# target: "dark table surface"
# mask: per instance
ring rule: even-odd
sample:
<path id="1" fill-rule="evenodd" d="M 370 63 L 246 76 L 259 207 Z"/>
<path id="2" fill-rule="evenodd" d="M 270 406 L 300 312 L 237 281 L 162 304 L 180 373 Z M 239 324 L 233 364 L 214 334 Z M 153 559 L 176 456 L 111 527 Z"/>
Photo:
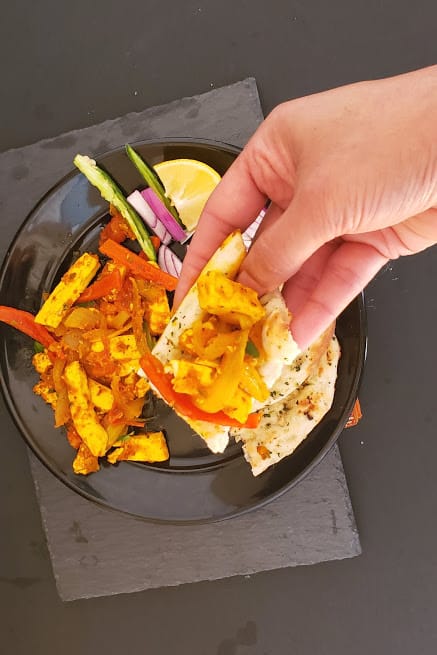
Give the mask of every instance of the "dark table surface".
<path id="1" fill-rule="evenodd" d="M 437 641 L 437 524 L 436 427 L 435 378 L 437 351 L 435 344 L 437 252 L 433 250 L 392 264 L 368 287 L 369 329 L 369 355 L 361 396 L 365 416 L 360 425 L 341 436 L 341 448 L 362 541 L 363 556 L 349 560 L 260 574 L 246 579 L 235 579 L 64 604 L 57 597 L 36 502 L 24 443 L 8 437 L 12 424 L 7 416 L 2 417 L 0 471 L 0 618 L 1 652 L 10 655 L 146 653 L 201 655 L 282 654 L 435 654 Z M 435 0 L 331 0 L 280 1 L 130 0 L 120 3 L 99 0 L 70 3 L 42 0 L 34 3 L 3 3 L 0 27 L 1 118 L 0 150 L 17 147 L 69 130 L 252 76 L 257 79 L 265 112 L 282 100 L 362 79 L 385 77 L 437 62 L 435 30 L 437 7 Z"/>

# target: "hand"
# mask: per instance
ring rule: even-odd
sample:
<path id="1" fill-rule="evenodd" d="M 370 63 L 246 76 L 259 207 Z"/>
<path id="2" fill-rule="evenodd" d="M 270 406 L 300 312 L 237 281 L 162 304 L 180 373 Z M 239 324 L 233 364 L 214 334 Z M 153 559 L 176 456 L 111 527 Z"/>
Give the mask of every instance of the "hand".
<path id="1" fill-rule="evenodd" d="M 381 81 L 363 82 L 288 102 L 277 107 L 263 123 L 223 178 L 207 203 L 186 257 L 176 295 L 177 304 L 219 244 L 234 228 L 245 230 L 270 198 L 271 204 L 239 274 L 239 281 L 263 293 L 284 284 L 283 295 L 292 314 L 291 332 L 302 349 L 316 338 L 365 286 L 388 260 L 418 252 L 437 242 L 437 66 L 420 71 Z"/>

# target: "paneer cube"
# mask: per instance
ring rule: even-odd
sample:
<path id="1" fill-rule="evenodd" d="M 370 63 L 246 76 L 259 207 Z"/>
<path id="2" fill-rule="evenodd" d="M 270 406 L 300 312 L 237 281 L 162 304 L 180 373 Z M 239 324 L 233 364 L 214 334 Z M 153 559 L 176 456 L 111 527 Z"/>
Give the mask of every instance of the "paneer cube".
<path id="1" fill-rule="evenodd" d="M 165 367 L 165 371 L 172 374 L 172 385 L 176 392 L 197 396 L 201 391 L 212 384 L 216 369 L 207 363 L 197 363 L 184 360 L 171 360 Z"/>
<path id="2" fill-rule="evenodd" d="M 93 254 L 84 253 L 69 269 L 64 275 L 61 280 L 49 296 L 35 317 L 35 322 L 53 328 L 57 328 L 69 309 L 78 298 L 98 271 L 100 264 L 98 256 Z"/>
<path id="3" fill-rule="evenodd" d="M 135 384 L 135 394 L 137 398 L 144 398 L 144 397 L 149 390 L 150 389 L 150 385 L 147 379 L 139 376 Z"/>
<path id="4" fill-rule="evenodd" d="M 150 330 L 153 335 L 161 335 L 170 320 L 170 309 L 167 294 L 164 288 L 147 282 L 139 283 L 139 291 L 141 296 L 146 299 L 145 313 L 144 315 Z"/>
<path id="5" fill-rule="evenodd" d="M 115 450 L 108 454 L 107 458 L 110 463 L 114 464 L 119 461 L 136 461 L 153 463 L 154 462 L 166 461 L 169 457 L 169 453 L 163 432 L 151 432 L 140 435 L 135 435 L 127 438 L 114 444 Z"/>
<path id="6" fill-rule="evenodd" d="M 40 382 L 36 384 L 33 388 L 34 393 L 39 396 L 55 410 L 57 401 L 57 394 L 55 390 L 51 388 L 44 382 L 40 381 Z"/>
<path id="7" fill-rule="evenodd" d="M 111 389 L 104 385 L 92 379 L 89 379 L 89 388 L 92 402 L 95 408 L 103 412 L 107 412 L 111 410 L 113 406 L 114 402 L 114 397 Z"/>
<path id="8" fill-rule="evenodd" d="M 32 363 L 36 371 L 41 375 L 45 373 L 52 367 L 52 363 L 50 359 L 46 350 L 41 352 L 35 353 L 32 359 Z"/>
<path id="9" fill-rule="evenodd" d="M 75 474 L 87 475 L 87 474 L 98 471 L 100 467 L 99 465 L 98 458 L 92 454 L 85 442 L 81 442 L 79 446 L 76 457 L 73 462 L 73 470 Z"/>
<path id="10" fill-rule="evenodd" d="M 197 283 L 199 302 L 202 309 L 221 318 L 232 325 L 236 325 L 243 329 L 249 328 L 265 316 L 265 311 L 255 291 L 230 279 L 218 271 L 209 271 L 201 276 Z"/>
<path id="11" fill-rule="evenodd" d="M 131 360 L 133 359 L 138 360 L 141 356 L 139 351 L 137 349 L 135 336 L 132 334 L 119 336 L 111 337 L 109 341 L 109 346 L 111 358 L 115 360 Z"/>
<path id="12" fill-rule="evenodd" d="M 91 452 L 96 457 L 104 455 L 108 447 L 108 436 L 105 430 L 97 418 L 91 398 L 87 376 L 79 361 L 73 361 L 65 366 L 64 373 L 64 377 L 67 387 L 71 416 L 76 430 Z"/>
<path id="13" fill-rule="evenodd" d="M 109 351 L 110 357 L 116 364 L 117 373 L 121 378 L 137 371 L 141 367 L 139 362 L 141 355 L 137 349 L 135 336 L 132 334 L 117 336 L 109 338 Z M 91 344 L 92 353 L 103 353 L 105 348 L 103 341 L 96 341 Z"/>

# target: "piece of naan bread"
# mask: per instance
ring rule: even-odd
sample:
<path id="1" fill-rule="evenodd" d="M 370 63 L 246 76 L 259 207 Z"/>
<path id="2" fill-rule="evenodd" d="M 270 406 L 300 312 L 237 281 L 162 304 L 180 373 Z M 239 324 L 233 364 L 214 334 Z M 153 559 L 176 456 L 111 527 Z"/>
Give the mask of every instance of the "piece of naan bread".
<path id="1" fill-rule="evenodd" d="M 275 291 L 262 297 L 260 301 L 266 311 L 263 326 L 262 340 L 264 349 L 268 357 L 259 371 L 269 389 L 272 389 L 277 380 L 282 374 L 284 368 L 291 365 L 300 352 L 289 331 L 290 317 L 281 293 Z M 183 300 L 155 346 L 152 352 L 164 365 L 174 359 L 183 359 L 184 355 L 179 346 L 179 340 L 183 332 L 192 326 L 195 321 L 205 316 L 206 312 L 200 307 L 196 281 Z M 236 231 L 230 235 L 217 250 L 199 275 L 199 279 L 211 270 L 219 271 L 231 279 L 235 278 L 246 254 L 246 248 L 240 232 Z M 230 428 L 203 421 L 193 420 L 181 415 L 194 431 L 203 438 L 212 452 L 217 453 L 223 452 L 228 444 Z M 253 411 L 257 410 L 257 404 L 253 401 Z"/>
<path id="2" fill-rule="evenodd" d="M 251 467 L 253 474 L 257 476 L 268 468 L 293 452 L 322 419 L 331 407 L 333 402 L 338 363 L 340 356 L 340 347 L 336 337 L 332 336 L 328 347 L 320 358 L 316 367 L 312 367 L 311 374 L 307 377 L 285 397 L 263 409 L 263 415 L 259 426 L 255 429 L 231 428 L 231 434 L 236 440 L 242 442 L 244 455 Z M 307 351 L 307 360 L 316 357 L 316 347 Z M 286 379 L 279 381 L 279 388 L 283 389 Z M 305 365 L 305 355 L 301 365 Z"/>
<path id="3" fill-rule="evenodd" d="M 264 403 L 253 401 L 253 410 L 262 412 L 262 420 L 256 429 L 231 428 L 204 421 L 193 420 L 181 415 L 194 431 L 202 437 L 212 452 L 219 453 L 224 451 L 231 436 L 242 442 L 244 454 L 255 475 L 259 475 L 270 466 L 293 452 L 319 422 L 330 408 L 333 400 L 340 348 L 334 333 L 334 324 L 304 352 L 300 353 L 289 331 L 290 317 L 281 293 L 277 290 L 259 299 L 266 309 L 263 332 L 263 349 L 269 356 L 260 366 L 259 371 L 271 393 Z M 185 357 L 178 344 L 181 334 L 207 313 L 200 307 L 196 282 L 187 294 L 154 348 L 153 353 L 164 365 L 171 360 Z M 235 278 L 246 254 L 246 248 L 240 233 L 235 231 L 224 242 L 206 265 L 199 277 L 212 270 L 219 271 L 231 279 Z"/>

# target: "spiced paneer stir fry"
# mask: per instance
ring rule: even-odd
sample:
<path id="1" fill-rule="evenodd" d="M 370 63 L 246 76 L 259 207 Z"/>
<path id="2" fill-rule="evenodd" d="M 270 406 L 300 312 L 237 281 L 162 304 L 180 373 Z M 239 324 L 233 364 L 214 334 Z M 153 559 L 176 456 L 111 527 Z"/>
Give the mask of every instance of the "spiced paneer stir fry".
<path id="1" fill-rule="evenodd" d="M 254 232 L 253 226 L 246 234 L 232 233 L 213 256 L 174 315 L 171 311 L 171 300 L 182 265 L 171 244 L 185 241 L 196 225 L 206 200 L 221 177 L 205 163 L 187 159 L 171 160 L 151 167 L 128 145 L 127 154 L 140 173 L 145 184 L 126 197 L 115 181 L 89 157 L 77 155 L 74 163 L 109 203 L 109 220 L 100 233 L 99 253 L 82 253 L 44 300 L 37 315 L 9 307 L 0 307 L 0 320 L 27 334 L 35 343 L 33 365 L 40 377 L 33 391 L 54 409 L 54 426 L 65 429 L 68 441 L 76 452 L 72 465 L 75 473 L 84 475 L 98 471 L 103 457 L 112 464 L 125 460 L 155 463 L 170 458 L 163 431 L 149 431 L 143 412 L 147 394 L 154 393 L 165 400 L 205 441 L 213 452 L 223 452 L 230 436 L 243 442 L 243 451 L 255 476 L 293 451 L 328 410 L 332 402 L 339 351 L 333 332 L 301 354 L 288 331 L 290 318 L 279 290 L 260 299 L 255 292 L 234 281 Z"/>

